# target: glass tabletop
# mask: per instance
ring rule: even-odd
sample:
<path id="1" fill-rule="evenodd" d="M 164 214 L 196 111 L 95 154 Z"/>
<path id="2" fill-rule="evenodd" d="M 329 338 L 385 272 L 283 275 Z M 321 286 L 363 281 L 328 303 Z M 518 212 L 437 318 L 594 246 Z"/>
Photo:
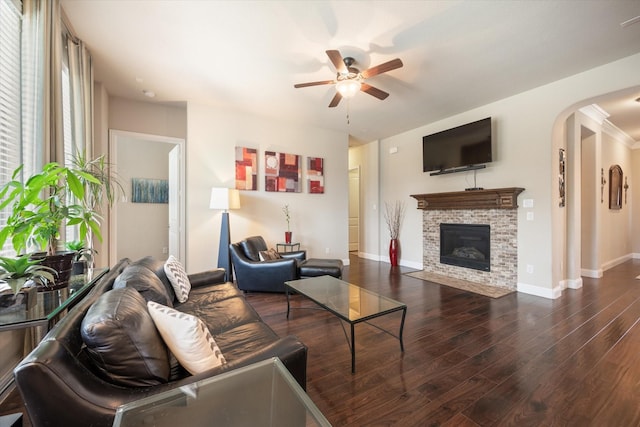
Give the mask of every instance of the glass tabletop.
<path id="1" fill-rule="evenodd" d="M 123 405 L 117 409 L 113 425 L 115 427 L 152 425 L 158 427 L 188 425 L 192 427 L 207 426 L 241 427 L 250 426 L 298 427 L 303 426 L 332 426 L 296 381 L 279 359 L 272 358 L 187 385 L 179 387 Z"/>
<path id="2" fill-rule="evenodd" d="M 0 308 L 0 330 L 6 330 L 23 328 L 27 327 L 48 325 L 50 321 L 54 319 L 64 311 L 71 307 L 88 292 L 95 282 L 107 272 L 109 268 L 96 268 L 92 269 L 88 269 L 85 274 L 71 276 L 68 287 L 50 291 L 34 292 L 33 294 L 36 298 L 35 304 L 29 309 L 23 304 L 17 304 L 13 306 Z"/>
<path id="3" fill-rule="evenodd" d="M 325 308 L 344 320 L 351 323 L 364 321 L 377 316 L 405 308 L 406 304 L 399 302 L 353 284 L 335 278 L 331 276 L 321 276 L 285 282 L 288 287 L 312 300 L 319 305 Z"/>

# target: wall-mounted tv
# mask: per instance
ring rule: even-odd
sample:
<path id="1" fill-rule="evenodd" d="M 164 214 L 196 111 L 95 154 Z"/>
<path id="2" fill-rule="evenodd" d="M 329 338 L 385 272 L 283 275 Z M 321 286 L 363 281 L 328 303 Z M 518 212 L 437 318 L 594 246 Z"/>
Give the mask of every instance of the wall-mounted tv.
<path id="1" fill-rule="evenodd" d="M 448 173 L 480 168 L 492 161 L 492 139 L 491 116 L 481 120 L 429 135 L 423 137 L 423 172 L 438 171 L 437 173 Z"/>

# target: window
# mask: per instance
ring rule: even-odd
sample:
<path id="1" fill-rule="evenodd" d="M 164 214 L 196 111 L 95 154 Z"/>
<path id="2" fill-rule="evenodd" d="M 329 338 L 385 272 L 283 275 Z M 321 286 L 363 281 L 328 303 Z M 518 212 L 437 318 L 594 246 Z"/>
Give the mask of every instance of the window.
<path id="1" fill-rule="evenodd" d="M 0 185 L 3 185 L 10 180 L 14 169 L 22 163 L 21 130 L 22 123 L 21 116 L 21 18 L 21 3 L 13 1 L 0 1 L 0 8 Z M 0 255 L 4 256 L 14 254 L 10 241 L 0 251 Z M 0 227 L 5 225 L 8 215 L 8 208 L 0 212 Z"/>

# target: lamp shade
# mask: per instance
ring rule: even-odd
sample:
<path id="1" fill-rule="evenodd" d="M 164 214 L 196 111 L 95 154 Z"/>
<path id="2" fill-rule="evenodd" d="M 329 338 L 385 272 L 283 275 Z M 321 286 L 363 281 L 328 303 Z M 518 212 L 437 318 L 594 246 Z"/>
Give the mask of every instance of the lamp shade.
<path id="1" fill-rule="evenodd" d="M 240 202 L 239 191 L 236 189 L 225 188 L 221 188 L 213 187 L 211 191 L 210 203 L 209 208 L 222 210 L 239 209 L 240 207 Z"/>

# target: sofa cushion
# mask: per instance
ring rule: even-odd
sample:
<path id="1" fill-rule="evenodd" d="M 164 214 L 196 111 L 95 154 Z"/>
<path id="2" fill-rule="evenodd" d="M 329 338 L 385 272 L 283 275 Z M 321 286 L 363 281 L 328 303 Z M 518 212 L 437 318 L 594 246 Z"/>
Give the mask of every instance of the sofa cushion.
<path id="1" fill-rule="evenodd" d="M 173 288 L 176 297 L 179 302 L 185 302 L 188 298 L 191 286 L 188 276 L 182 265 L 172 254 L 165 263 L 164 266 L 164 270 Z"/>
<path id="2" fill-rule="evenodd" d="M 264 240 L 261 236 L 251 236 L 240 242 L 243 251 L 246 257 L 253 261 L 260 261 L 259 253 L 268 249 L 266 244 Z"/>
<path id="3" fill-rule="evenodd" d="M 271 248 L 266 251 L 260 251 L 259 253 L 259 257 L 260 261 L 270 260 L 281 259 L 282 257 L 275 249 Z"/>
<path id="4" fill-rule="evenodd" d="M 182 366 L 193 375 L 206 371 L 226 363 L 225 359 L 206 326 L 199 318 L 153 302 L 149 300 L 148 305 L 149 313 L 165 342 Z"/>
<path id="5" fill-rule="evenodd" d="M 113 285 L 114 289 L 129 287 L 136 289 L 146 301 L 153 301 L 163 305 L 173 306 L 173 295 L 168 294 L 166 289 L 156 274 L 147 268 L 141 265 L 130 265 L 124 269 L 122 273 L 117 277 Z"/>
<path id="6" fill-rule="evenodd" d="M 147 310 L 144 298 L 133 288 L 126 287 L 109 291 L 100 296 L 88 310 L 81 324 L 81 334 L 86 347 L 86 352 L 100 372 L 107 380 L 122 386 L 150 386 L 167 382 L 170 368 L 168 350 L 157 330 L 152 319 Z"/>
<path id="7" fill-rule="evenodd" d="M 155 273 L 162 283 L 167 291 L 167 294 L 173 298 L 174 296 L 173 286 L 171 284 L 164 270 L 165 260 L 160 260 L 152 256 L 146 256 L 132 263 L 131 265 L 140 265 L 146 267 Z"/>

